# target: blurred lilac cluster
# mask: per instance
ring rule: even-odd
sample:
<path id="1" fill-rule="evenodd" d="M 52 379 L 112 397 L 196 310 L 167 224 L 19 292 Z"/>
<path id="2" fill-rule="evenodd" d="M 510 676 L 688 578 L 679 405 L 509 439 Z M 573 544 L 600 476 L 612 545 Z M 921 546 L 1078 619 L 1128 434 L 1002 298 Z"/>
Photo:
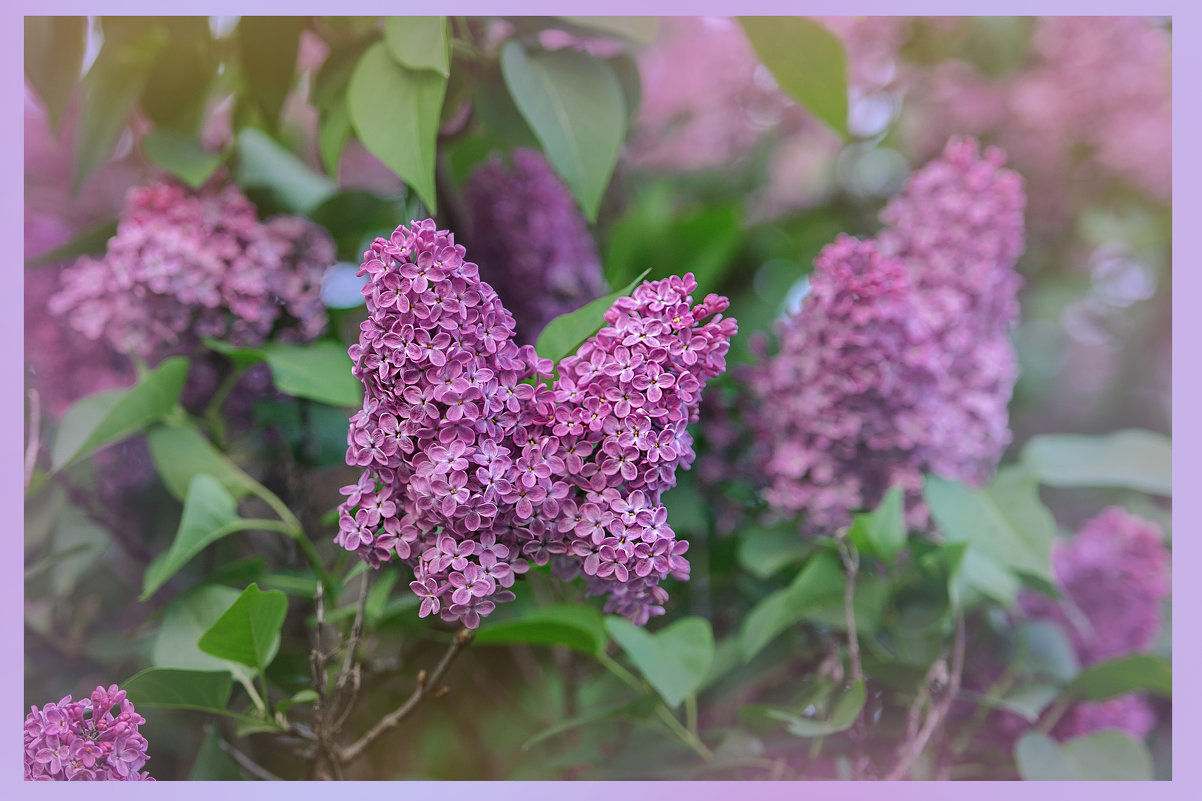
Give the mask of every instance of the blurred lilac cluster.
<path id="1" fill-rule="evenodd" d="M 787 315 L 777 326 L 781 350 L 750 371 L 751 419 L 766 499 L 778 514 L 803 515 L 806 530 L 826 532 L 848 522 L 853 511 L 873 508 L 891 485 L 906 487 L 909 524 L 926 525 L 920 490 L 924 471 L 976 484 L 989 479 L 1009 439 L 1007 406 L 1018 371 L 1008 334 L 1018 315 L 1017 292 L 1022 282 L 1013 268 L 1023 246 L 1023 191 L 1019 176 L 1001 168 L 1004 156 L 994 148 L 981 155 L 973 140 L 951 140 L 940 157 L 912 176 L 904 193 L 889 204 L 881 215 L 887 226 L 874 241 L 859 242 L 843 235 L 816 259 L 811 291 L 797 313 Z"/>
<path id="2" fill-rule="evenodd" d="M 333 243 L 325 232 L 301 217 L 283 217 L 260 223 L 253 206 L 232 184 L 191 192 L 175 184 L 156 183 L 131 192 L 117 231 L 103 258 L 83 258 L 64 271 L 61 290 L 50 299 L 47 307 L 87 339 L 104 341 L 117 352 L 153 359 L 194 346 L 200 337 L 216 337 L 242 344 L 258 344 L 270 337 L 309 341 L 325 330 L 326 315 L 320 298 L 321 276 L 334 259 Z"/>
<path id="3" fill-rule="evenodd" d="M 1027 615 L 1060 623 L 1069 633 L 1081 665 L 1087 667 L 1114 658 L 1145 651 L 1153 645 L 1163 626 L 1163 603 L 1170 593 L 1170 560 L 1159 525 L 1112 506 L 1084 524 L 1073 539 L 1057 544 L 1053 562 L 1057 583 L 1066 598 L 1059 602 L 1032 593 L 1023 597 L 1022 606 Z M 1155 724 L 1156 716 L 1148 701 L 1138 695 L 1127 695 L 1105 701 L 1074 704 L 1053 731 L 1059 738 L 1066 739 L 1106 728 L 1120 728 L 1142 739 Z"/>
<path id="4" fill-rule="evenodd" d="M 606 312 L 604 328 L 558 365 L 558 377 L 550 388 L 539 379 L 553 368 L 529 346 L 514 343 L 514 318 L 450 234 L 427 219 L 375 241 L 362 266 L 369 316 L 350 355 L 366 388 L 365 405 L 351 420 L 347 463 L 366 468 L 358 484 L 346 488 L 337 542 L 377 566 L 395 554 L 416 571 L 412 588 L 422 599 L 421 616 L 435 613 L 473 628 L 502 601 L 511 599 L 515 575 L 556 556 L 556 574 L 566 578 L 584 572 L 591 593 L 608 593 L 607 609 L 641 623 L 661 612 L 667 594 L 657 584 L 668 575 L 687 578 L 686 543 L 676 541 L 659 499 L 675 482 L 675 468 L 691 466 L 694 456 L 686 426 L 695 418 L 703 384 L 721 372 L 735 321 L 720 316 L 727 300 L 712 295 L 694 306 L 689 295 L 697 287 L 691 276 L 646 283 Z"/>
<path id="5" fill-rule="evenodd" d="M 40 709 L 35 705 L 24 721 L 24 779 L 36 781 L 154 781 L 142 768 L 148 759 L 146 739 L 138 732 L 145 720 L 115 684 L 106 689 L 98 686 L 90 697 L 74 702 L 69 694 L 56 703 L 47 703 Z M 119 707 L 119 713 L 113 715 L 114 707 Z"/>
<path id="6" fill-rule="evenodd" d="M 935 149 L 951 132 L 986 136 L 1007 151 L 1013 163 L 1030 180 L 1038 220 L 1049 223 L 1062 220 L 1065 211 L 1095 195 L 1108 179 L 1119 178 L 1156 199 L 1168 201 L 1171 190 L 1171 116 L 1170 37 L 1166 31 L 1139 17 L 1042 17 L 1035 22 L 1028 65 L 991 79 L 964 62 L 950 61 L 915 72 L 911 78 L 905 132 L 919 156 Z"/>
<path id="7" fill-rule="evenodd" d="M 475 257 L 484 265 L 484 277 L 504 293 L 502 300 L 514 316 L 518 342 L 533 344 L 544 326 L 554 317 L 572 311 L 603 294 L 606 289 L 596 245 L 572 196 L 540 152 L 519 148 L 512 153 L 512 169 L 495 159 L 478 167 L 465 186 L 465 197 L 471 213 L 471 246 Z"/>

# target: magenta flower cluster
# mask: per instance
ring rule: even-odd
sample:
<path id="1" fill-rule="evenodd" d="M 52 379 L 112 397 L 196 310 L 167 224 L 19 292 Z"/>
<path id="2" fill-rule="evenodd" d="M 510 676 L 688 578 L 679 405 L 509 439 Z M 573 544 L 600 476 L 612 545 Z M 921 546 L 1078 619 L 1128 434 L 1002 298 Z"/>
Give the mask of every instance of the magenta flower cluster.
<path id="1" fill-rule="evenodd" d="M 1163 627 L 1163 603 L 1170 591 L 1170 557 L 1159 526 L 1118 507 L 1111 507 L 1084 523 L 1075 537 L 1057 544 L 1053 561 L 1057 583 L 1066 598 L 1060 602 L 1029 593 L 1022 598 L 1022 609 L 1031 616 L 1056 621 L 1068 631 L 1083 668 L 1111 659 L 1149 650 Z M 1155 711 L 1143 695 L 1129 694 L 1104 701 L 1073 704 L 1052 732 L 1062 740 L 1109 728 L 1122 729 L 1141 739 L 1149 733 L 1157 721 Z"/>
<path id="2" fill-rule="evenodd" d="M 572 311 L 603 294 L 606 288 L 596 245 L 571 194 L 540 152 L 528 149 L 513 150 L 511 170 L 495 158 L 477 168 L 465 186 L 467 205 L 471 210 L 471 247 L 475 258 L 483 265 L 483 277 L 502 291 L 502 300 L 513 315 L 519 343 L 534 343 L 544 326 L 553 318 Z"/>
<path id="3" fill-rule="evenodd" d="M 125 207 L 116 236 L 110 240 L 104 258 L 83 258 L 64 272 L 62 288 L 49 302 L 47 307 L 86 339 L 105 341 L 114 351 L 153 359 L 194 346 L 196 337 L 214 337 L 242 344 L 258 344 L 272 337 L 308 341 L 325 329 L 326 316 L 320 295 L 322 274 L 334 260 L 333 242 L 325 232 L 301 217 L 281 217 L 261 223 L 253 206 L 234 185 L 212 186 L 195 193 L 172 183 L 158 183 L 133 190 Z"/>
<path id="4" fill-rule="evenodd" d="M 748 375 L 756 453 L 767 502 L 779 515 L 803 515 L 806 531 L 830 531 L 849 522 L 854 511 L 874 508 L 889 487 L 901 484 L 907 491 L 909 523 L 920 527 L 927 522 L 920 491 L 925 471 L 976 484 L 988 480 L 1009 440 L 1007 406 L 1018 370 L 1008 333 L 1018 314 L 1016 294 L 1022 282 L 1013 268 L 1023 246 L 1023 190 L 1017 174 L 1001 169 L 1003 154 L 991 149 L 980 155 L 973 140 L 952 140 L 942 156 L 913 175 L 906 188 L 881 214 L 888 227 L 874 240 L 859 241 L 843 235 L 815 261 L 812 289 L 800 309 L 778 323 L 779 353 L 763 359 Z"/>
<path id="5" fill-rule="evenodd" d="M 24 721 L 24 779 L 35 781 L 154 781 L 142 768 L 149 759 L 146 740 L 138 731 L 144 720 L 116 684 L 108 688 L 98 687 L 88 697 L 74 702 L 69 694 L 56 703 L 47 703 L 40 709 L 35 705 Z"/>
<path id="6" fill-rule="evenodd" d="M 498 602 L 510 600 L 516 576 L 554 558 L 556 574 L 567 579 L 583 572 L 591 594 L 608 594 L 606 609 L 641 624 L 662 611 L 667 594 L 658 584 L 666 577 L 688 578 L 687 543 L 674 538 L 660 494 L 675 483 L 676 467 L 689 468 L 695 456 L 686 426 L 695 419 L 704 383 L 722 371 L 735 321 L 721 316 L 727 299 L 711 295 L 694 306 L 692 275 L 644 283 L 629 297 L 618 299 L 604 317 L 607 325 L 559 364 L 553 385 L 542 383 L 553 367 L 529 346 L 514 343 L 514 319 L 450 233 L 425 219 L 374 242 L 361 267 L 369 316 L 349 353 L 366 390 L 364 408 L 350 420 L 347 462 L 365 469 L 357 484 L 345 488 L 337 542 L 377 566 L 394 555 L 414 569 L 413 591 L 422 598 L 420 616 L 435 614 L 474 629 Z"/>

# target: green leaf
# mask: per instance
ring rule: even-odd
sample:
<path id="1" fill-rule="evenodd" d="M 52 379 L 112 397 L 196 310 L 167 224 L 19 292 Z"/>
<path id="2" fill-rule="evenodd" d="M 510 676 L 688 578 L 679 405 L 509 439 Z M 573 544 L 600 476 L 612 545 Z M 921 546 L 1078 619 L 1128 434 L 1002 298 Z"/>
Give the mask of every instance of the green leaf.
<path id="1" fill-rule="evenodd" d="M 563 645 L 586 654 L 597 655 L 603 651 L 608 639 L 601 616 L 590 607 L 565 604 L 535 609 L 518 619 L 486 624 L 480 628 L 475 638 L 476 644 L 505 644 L 520 643 L 536 645 Z"/>
<path id="2" fill-rule="evenodd" d="M 73 188 L 77 191 L 97 168 L 108 159 L 121 132 L 125 128 L 136 100 L 145 86 L 156 59 L 168 44 L 167 32 L 156 25 L 130 40 L 124 37 L 106 35 L 106 39 L 96 60 L 83 80 L 83 104 L 78 135 Z"/>
<path id="3" fill-rule="evenodd" d="M 572 24 L 619 36 L 637 43 L 647 45 L 654 43 L 658 32 L 658 18 L 650 16 L 562 16 L 560 18 Z"/>
<path id="4" fill-rule="evenodd" d="M 263 17 L 247 16 L 241 18 L 238 25 L 238 36 L 240 60 L 248 91 L 271 126 L 276 126 L 286 97 L 296 79 L 296 67 L 300 36 L 307 23 L 304 17 Z"/>
<path id="5" fill-rule="evenodd" d="M 606 629 L 652 686 L 670 707 L 674 708 L 699 689 L 707 675 L 715 652 L 713 636 L 709 621 L 698 617 L 685 618 L 653 634 L 618 616 L 608 616 L 605 620 Z"/>
<path id="6" fill-rule="evenodd" d="M 848 95 L 846 58 L 843 45 L 839 38 L 822 25 L 807 17 L 741 17 L 740 22 L 759 59 L 772 74 L 780 88 L 844 138 L 848 136 Z"/>
<path id="7" fill-rule="evenodd" d="M 103 255 L 106 250 L 108 241 L 118 232 L 118 222 L 114 219 L 96 224 L 84 229 L 68 242 L 28 262 L 28 266 L 40 266 L 72 261 L 81 256 Z"/>
<path id="8" fill-rule="evenodd" d="M 236 363 L 244 365 L 265 362 L 269 365 L 275 385 L 283 393 L 300 398 L 306 398 L 330 405 L 344 407 L 357 406 L 362 403 L 362 386 L 352 373 L 353 366 L 345 348 L 332 340 L 325 339 L 302 345 L 278 342 L 271 342 L 257 348 L 244 348 L 215 340 L 205 340 L 208 346 L 234 359 Z"/>
<path id="9" fill-rule="evenodd" d="M 366 50 L 352 73 L 347 97 L 351 124 L 363 145 L 410 185 L 432 212 L 436 210 L 435 165 L 437 132 L 447 83 L 446 76 L 429 69 L 413 70 L 396 63 L 384 42 L 378 42 Z"/>
<path id="10" fill-rule="evenodd" d="M 57 131 L 59 123 L 66 109 L 74 89 L 80 80 L 86 37 L 86 17 L 37 17 L 25 16 L 24 21 L 24 63 L 25 75 L 45 106 L 51 132 Z"/>
<path id="11" fill-rule="evenodd" d="M 118 22 L 132 30 L 142 30 L 148 25 L 160 27 L 168 36 L 168 44 L 154 62 L 139 100 L 140 109 L 160 129 L 169 129 L 186 133 L 196 133 L 203 118 L 211 86 L 217 75 L 218 65 L 208 18 L 200 16 L 167 16 L 151 18 L 106 18 L 103 24 L 107 35 Z"/>
<path id="12" fill-rule="evenodd" d="M 251 584 L 201 637 L 198 642 L 200 650 L 217 657 L 237 662 L 262 672 L 274 658 L 280 643 L 280 631 L 287 612 L 287 600 L 285 594 L 278 590 L 261 592 L 256 584 Z"/>
<path id="13" fill-rule="evenodd" d="M 1066 694 L 1083 701 L 1100 701 L 1133 692 L 1146 691 L 1165 697 L 1172 697 L 1172 672 L 1170 664 L 1158 657 L 1148 654 L 1132 654 L 1090 666 L 1081 671 L 1065 690 Z"/>
<path id="14" fill-rule="evenodd" d="M 447 78 L 450 72 L 450 51 L 446 17 L 432 16 L 428 17 L 388 17 L 384 27 L 384 41 L 392 57 L 402 66 L 417 70 L 425 69 L 432 70 Z"/>
<path id="15" fill-rule="evenodd" d="M 866 686 L 862 680 L 854 684 L 836 700 L 827 719 L 818 720 L 792 715 L 782 715 L 778 717 L 786 723 L 788 732 L 798 737 L 807 738 L 825 736 L 844 731 L 852 726 L 867 700 Z"/>
<path id="16" fill-rule="evenodd" d="M 528 53 L 518 42 L 511 40 L 504 46 L 501 56 L 502 75 L 515 104 L 541 144 L 550 162 L 571 190 L 590 221 L 595 221 L 602 196 L 609 182 L 626 130 L 625 101 L 620 83 L 610 68 L 602 61 L 586 53 L 568 49 Z"/>
<path id="17" fill-rule="evenodd" d="M 207 584 L 193 589 L 173 601 L 165 611 L 153 644 L 151 662 L 155 667 L 205 671 L 227 671 L 245 684 L 253 680 L 254 673 L 241 663 L 215 657 L 200 650 L 198 641 L 234 603 L 241 594 L 239 590 L 226 586 Z"/>
<path id="18" fill-rule="evenodd" d="M 1172 494 L 1172 452 L 1169 438 L 1151 431 L 1128 429 L 1101 436 L 1071 435 L 1060 434 L 1035 436 L 1027 443 L 1022 452 L 1022 463 L 1046 485 L 1061 487 L 1076 487 L 1093 486 L 1126 488 L 1164 495 Z"/>
<path id="19" fill-rule="evenodd" d="M 1041 732 L 1031 731 L 1023 735 L 1016 745 L 1015 758 L 1020 777 L 1029 781 L 1080 781 L 1151 780 L 1153 776 L 1152 758 L 1144 744 L 1119 731 L 1107 730 L 1059 743 Z"/>
<path id="20" fill-rule="evenodd" d="M 1062 627 L 1049 621 L 1031 620 L 1017 627 L 1016 634 L 1020 641 L 1019 647 L 1022 658 L 1011 666 L 1022 675 L 1047 680 L 1059 686 L 1072 681 L 1082 670 L 1071 640 Z"/>
<path id="21" fill-rule="evenodd" d="M 854 590 L 852 605 L 853 613 L 860 636 L 870 636 L 876 633 L 879 628 L 894 587 L 889 579 L 869 571 L 860 571 Z M 844 599 L 841 595 L 837 597 L 832 597 L 810 608 L 803 619 L 837 631 L 846 630 L 846 612 Z"/>
<path id="22" fill-rule="evenodd" d="M 222 164 L 226 157 L 224 153 L 211 153 L 205 150 L 195 137 L 164 129 L 151 132 L 142 139 L 143 150 L 150 161 L 174 174 L 190 186 L 197 189 L 204 185 L 212 175 Z"/>
<path id="23" fill-rule="evenodd" d="M 163 707 L 224 713 L 232 687 L 232 676 L 226 671 L 201 671 L 159 668 L 148 668 L 138 673 L 122 684 L 130 701 L 138 708 L 147 707 Z"/>
<path id="24" fill-rule="evenodd" d="M 62 511 L 53 532 L 53 549 L 57 559 L 49 566 L 51 586 L 57 597 L 68 597 L 79 581 L 95 568 L 101 555 L 110 543 L 111 537 L 107 530 L 97 524 L 76 507 L 67 505 Z"/>
<path id="25" fill-rule="evenodd" d="M 254 128 L 244 128 L 238 135 L 235 143 L 237 159 L 236 180 L 241 187 L 266 189 L 275 202 L 290 212 L 306 215 L 336 192 L 337 188 L 333 181 L 309 168 L 303 161 L 262 131 Z"/>
<path id="26" fill-rule="evenodd" d="M 760 579 L 767 579 L 783 568 L 792 564 L 800 563 L 810 551 L 810 547 L 803 541 L 795 525 L 790 522 L 782 526 L 768 527 L 753 525 L 739 532 L 737 557 L 740 565 L 751 574 Z"/>
<path id="27" fill-rule="evenodd" d="M 484 131 L 482 146 L 483 152 L 479 154 L 479 161 L 483 161 L 495 150 L 504 150 L 520 147 L 539 148 L 539 141 L 514 102 L 499 69 L 485 71 L 477 82 L 472 99 L 473 114 L 479 121 Z M 468 174 L 461 169 L 464 178 Z"/>
<path id="28" fill-rule="evenodd" d="M 989 574 L 989 564 L 1014 575 L 1027 575 L 1054 585 L 1051 567 L 1051 546 L 1055 533 L 1055 523 L 1050 513 L 1040 500 L 1036 481 L 1023 470 L 1003 469 L 988 487 L 980 490 L 936 477 L 927 477 L 924 495 L 934 517 L 949 542 L 964 542 L 968 544 L 961 570 L 976 588 L 1008 606 L 1013 600 L 1014 585 L 1004 586 Z"/>
<path id="29" fill-rule="evenodd" d="M 171 412 L 177 404 L 188 370 L 188 361 L 180 356 L 166 360 L 130 389 L 101 393 L 84 398 L 69 409 L 60 424 L 51 452 L 52 473 L 89 455 L 101 447 L 137 433 Z"/>
<path id="30" fill-rule="evenodd" d="M 595 300 L 577 310 L 554 318 L 544 328 L 537 340 L 535 348 L 539 356 L 552 360 L 556 364 L 564 357 L 575 353 L 582 344 L 604 326 L 604 315 L 618 298 L 631 294 L 642 281 L 647 271 L 627 285 L 607 296 Z"/>
<path id="31" fill-rule="evenodd" d="M 538 733 L 522 744 L 522 749 L 527 750 L 544 741 L 578 728 L 595 723 L 618 720 L 643 720 L 654 714 L 656 707 L 655 696 L 648 694 L 632 700 L 581 715 L 556 724 Z"/>
<path id="32" fill-rule="evenodd" d="M 319 125 L 318 146 L 323 165 L 330 176 L 337 178 L 343 149 L 350 137 L 352 129 L 348 110 L 344 100 L 332 107 L 330 111 L 324 114 Z"/>
<path id="33" fill-rule="evenodd" d="M 216 479 L 225 491 L 236 501 L 254 492 L 260 485 L 209 442 L 193 423 L 172 423 L 155 426 L 147 434 L 150 453 L 160 476 L 169 492 L 181 501 L 186 497 L 193 479 L 200 474 L 206 474 Z"/>
<path id="34" fill-rule="evenodd" d="M 248 528 L 251 524 L 237 516 L 235 501 L 218 480 L 206 474 L 198 474 L 193 479 L 188 490 L 180 523 L 170 549 L 150 564 L 144 575 L 143 590 L 139 600 L 144 602 L 191 560 L 209 545 L 230 534 Z"/>
<path id="35" fill-rule="evenodd" d="M 359 190 L 339 192 L 329 198 L 310 214 L 310 219 L 327 229 L 334 238 L 340 259 L 357 263 L 362 259 L 364 242 L 378 236 L 388 237 L 396 226 L 398 220 L 404 219 L 404 205 L 398 201 L 382 198 L 370 192 Z"/>
<path id="36" fill-rule="evenodd" d="M 740 642 L 744 662 L 748 662 L 769 643 L 787 629 L 804 618 L 808 612 L 833 598 L 842 598 L 844 579 L 841 563 L 835 554 L 824 551 L 811 558 L 788 587 L 770 594 L 747 615 L 740 631 Z"/>
<path id="37" fill-rule="evenodd" d="M 187 777 L 188 781 L 238 781 L 246 779 L 235 762 L 221 747 L 218 729 L 209 727 L 207 731 L 190 773 Z"/>
<path id="38" fill-rule="evenodd" d="M 852 542 L 860 552 L 877 558 L 885 562 L 891 562 L 906 545 L 907 533 L 904 517 L 904 490 L 899 486 L 894 486 L 884 497 L 875 511 L 869 514 L 857 514 L 848 535 Z"/>

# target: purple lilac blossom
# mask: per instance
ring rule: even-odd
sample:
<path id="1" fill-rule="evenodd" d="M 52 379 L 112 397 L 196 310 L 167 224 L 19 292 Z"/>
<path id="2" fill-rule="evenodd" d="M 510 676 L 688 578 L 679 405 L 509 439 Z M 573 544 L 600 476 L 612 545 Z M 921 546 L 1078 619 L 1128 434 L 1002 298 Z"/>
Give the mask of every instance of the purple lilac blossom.
<path id="1" fill-rule="evenodd" d="M 792 517 L 804 512 L 806 531 L 830 531 L 848 522 L 852 511 L 873 507 L 891 485 L 902 484 L 912 496 L 919 493 L 935 414 L 940 363 L 936 340 L 922 318 L 911 276 L 901 260 L 883 255 L 876 243 L 842 235 L 817 256 L 811 291 L 799 312 L 778 323 L 779 353 L 754 368 L 747 377 L 754 404 L 750 417 L 759 447 L 765 499 L 776 513 Z"/>
<path id="2" fill-rule="evenodd" d="M 1062 225 L 1065 217 L 1117 177 L 1153 198 L 1168 201 L 1171 191 L 1171 35 L 1165 30 L 1139 17 L 1047 17 L 1036 20 L 1028 65 L 992 79 L 967 64 L 954 61 L 912 71 L 903 131 L 919 158 L 937 148 L 950 132 L 989 137 L 1008 152 L 1012 163 L 1030 180 L 1035 222 L 1041 225 Z"/>
<path id="3" fill-rule="evenodd" d="M 1057 582 L 1067 599 L 1061 603 L 1034 594 L 1023 598 L 1023 607 L 1030 615 L 1060 621 L 1069 632 L 1082 665 L 1087 666 L 1123 655 L 1145 651 L 1154 643 L 1162 625 L 1162 604 L 1170 591 L 1169 558 L 1159 526 L 1117 507 L 1110 507 L 1084 524 L 1073 539 L 1057 543 L 1052 563 Z"/>
<path id="4" fill-rule="evenodd" d="M 927 514 L 921 500 L 922 474 L 930 472 L 977 485 L 988 481 L 1010 437 L 1007 408 L 1018 369 L 1008 334 L 1018 315 L 1017 292 L 1022 282 L 1013 267 L 1023 247 L 1023 194 L 1020 178 L 1002 168 L 1002 153 L 988 149 L 982 157 L 972 140 L 951 140 L 941 157 L 912 175 L 905 190 L 881 214 L 887 226 L 874 240 L 859 242 L 844 235 L 817 259 L 812 291 L 798 312 L 786 316 L 778 325 L 779 354 L 765 359 L 749 373 L 750 415 L 766 500 L 778 515 L 802 515 L 808 532 L 829 531 L 849 522 L 854 511 L 874 508 L 891 485 L 902 485 L 907 493 L 907 519 L 912 526 L 926 526 Z"/>
<path id="5" fill-rule="evenodd" d="M 154 781 L 142 768 L 148 759 L 146 739 L 138 732 L 145 720 L 115 684 L 108 688 L 98 687 L 88 697 L 74 702 L 69 694 L 56 703 L 47 703 L 40 709 L 35 705 L 24 721 L 24 779 L 32 781 Z"/>
<path id="6" fill-rule="evenodd" d="M 377 567 L 395 556 L 415 570 L 411 589 L 422 599 L 421 615 L 435 614 L 473 629 L 500 602 L 514 598 L 509 588 L 529 566 L 554 560 L 555 575 L 567 578 L 584 573 L 590 594 L 608 594 L 606 609 L 641 624 L 662 611 L 668 594 L 658 585 L 665 577 L 688 578 L 687 542 L 676 540 L 659 497 L 674 484 L 676 467 L 688 468 L 695 459 L 686 425 L 695 420 L 703 383 L 722 372 L 735 321 L 720 314 L 729 302 L 712 294 L 695 306 L 689 294 L 697 288 L 692 275 L 645 283 L 605 313 L 606 326 L 558 364 L 558 377 L 550 387 L 542 382 L 553 366 L 530 346 L 514 343 L 514 318 L 450 234 L 426 220 L 397 228 L 389 239 L 378 238 L 366 254 L 360 271 L 370 279 L 363 291 L 369 315 L 349 353 L 366 391 L 363 409 L 352 417 L 348 438 L 347 464 L 365 468 L 358 483 L 344 488 L 337 542 Z"/>
<path id="7" fill-rule="evenodd" d="M 194 193 L 171 183 L 157 183 L 132 191 L 115 237 L 110 240 L 104 258 L 82 258 L 64 272 L 62 290 L 49 301 L 48 308 L 86 339 L 104 341 L 117 352 L 153 359 L 195 348 L 198 337 L 213 337 L 247 345 L 259 344 L 271 337 L 307 341 L 323 332 L 327 319 L 320 298 L 321 275 L 334 260 L 333 243 L 325 233 L 304 219 L 287 217 L 259 222 L 252 204 L 232 185 L 213 186 Z"/>
<path id="8" fill-rule="evenodd" d="M 514 318 L 518 342 L 533 344 L 543 328 L 552 318 L 575 310 L 606 292 L 596 245 L 571 194 L 539 151 L 519 148 L 512 153 L 512 169 L 494 159 L 477 168 L 466 185 L 465 194 L 471 213 L 471 246 L 475 256 L 484 267 L 483 277 L 495 286 Z"/>

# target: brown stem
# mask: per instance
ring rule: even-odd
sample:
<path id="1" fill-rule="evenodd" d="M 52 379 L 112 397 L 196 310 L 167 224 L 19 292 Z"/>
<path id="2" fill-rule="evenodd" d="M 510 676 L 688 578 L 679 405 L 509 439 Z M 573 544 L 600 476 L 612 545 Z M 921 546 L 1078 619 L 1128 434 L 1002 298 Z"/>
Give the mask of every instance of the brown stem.
<path id="1" fill-rule="evenodd" d="M 452 643 L 432 672 L 427 676 L 419 674 L 417 685 L 408 699 L 398 708 L 383 718 L 351 745 L 339 750 L 338 755 L 341 762 L 347 763 L 355 760 L 377 739 L 386 731 L 396 726 L 402 720 L 414 711 L 425 696 L 439 693 L 441 679 L 460 652 L 472 641 L 474 634 L 472 630 L 462 627 L 456 634 Z"/>
<path id="2" fill-rule="evenodd" d="M 859 556 L 854 546 L 850 546 L 846 542 L 840 541 L 839 550 L 846 572 L 846 578 L 844 594 L 844 609 L 847 632 L 850 667 L 852 682 L 858 682 L 863 680 L 863 675 L 854 610 L 854 598 L 856 579 L 858 574 Z"/>
<path id="3" fill-rule="evenodd" d="M 29 427 L 28 442 L 25 456 L 24 471 L 24 487 L 28 489 L 36 466 L 40 444 L 40 408 L 39 395 L 35 389 L 30 389 L 28 393 L 29 405 Z"/>
<path id="4" fill-rule="evenodd" d="M 253 761 L 250 757 L 222 739 L 218 738 L 219 745 L 243 770 L 258 779 L 266 781 L 281 781 L 281 779 Z"/>
<path id="5" fill-rule="evenodd" d="M 885 779 L 891 781 L 903 779 L 945 717 L 959 690 L 963 668 L 965 648 L 965 631 L 963 614 L 958 612 L 956 616 L 956 625 L 952 656 L 952 664 L 948 684 L 939 700 L 933 705 L 916 737 L 908 739 L 903 745 L 897 762 Z"/>

